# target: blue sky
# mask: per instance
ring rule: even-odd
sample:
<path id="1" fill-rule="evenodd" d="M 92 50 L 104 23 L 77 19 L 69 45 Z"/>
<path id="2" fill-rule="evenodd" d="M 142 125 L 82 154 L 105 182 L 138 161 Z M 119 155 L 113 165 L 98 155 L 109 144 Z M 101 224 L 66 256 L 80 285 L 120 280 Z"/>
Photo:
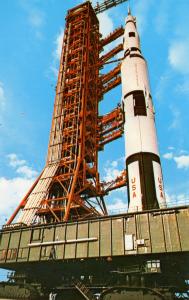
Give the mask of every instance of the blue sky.
<path id="1" fill-rule="evenodd" d="M 10 215 L 43 167 L 45 162 L 55 91 L 56 79 L 66 10 L 80 3 L 78 0 L 7 0 L 0 3 L 0 154 L 0 224 L 3 224 Z M 153 99 L 156 112 L 156 121 L 163 171 L 165 188 L 168 201 L 176 201 L 181 203 L 189 199 L 189 141 L 188 137 L 189 87 L 189 35 L 188 31 L 189 25 L 188 11 L 189 7 L 189 1 L 181 0 L 173 5 L 173 0 L 130 0 L 132 14 L 136 16 L 141 39 L 142 52 L 148 63 Z M 104 152 L 100 153 L 99 163 L 102 179 L 110 180 L 124 169 L 124 143 L 123 138 L 105 146 Z M 104 36 L 123 23 L 127 12 L 127 2 L 99 16 L 101 32 Z M 100 112 L 105 113 L 111 111 L 121 100 L 121 85 L 107 94 L 101 103 Z M 124 189 L 118 192 L 114 192 L 106 199 L 110 211 L 117 209 L 125 209 L 127 200 L 126 193 Z"/>

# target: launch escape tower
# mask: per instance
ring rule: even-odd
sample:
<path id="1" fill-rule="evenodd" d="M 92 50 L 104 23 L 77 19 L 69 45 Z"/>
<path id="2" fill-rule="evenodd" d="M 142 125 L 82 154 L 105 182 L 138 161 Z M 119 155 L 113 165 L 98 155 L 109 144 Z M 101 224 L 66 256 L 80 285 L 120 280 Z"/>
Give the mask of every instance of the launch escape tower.
<path id="1" fill-rule="evenodd" d="M 68 11 L 63 41 L 53 115 L 46 164 L 40 175 L 0 233 L 0 267 L 16 271 L 12 277 L 16 300 L 27 296 L 31 299 L 40 299 L 55 290 L 59 298 L 68 300 L 79 299 L 95 300 L 94 294 L 98 292 L 101 300 L 119 300 L 134 299 L 155 300 L 164 299 L 168 300 L 179 299 L 174 295 L 177 292 L 186 294 L 188 289 L 187 280 L 189 276 L 189 243 L 188 239 L 189 221 L 189 207 L 166 208 L 161 167 L 157 143 L 152 96 L 150 91 L 146 61 L 142 55 L 135 19 L 129 10 L 124 27 L 117 28 L 104 39 L 100 35 L 97 14 L 126 0 L 108 0 L 94 8 L 88 0 Z M 104 145 L 124 135 L 126 136 L 126 169 L 112 182 L 101 182 L 98 170 L 98 152 L 104 149 Z M 108 216 L 104 198 L 110 191 L 128 185 L 129 210 L 122 215 Z M 103 116 L 99 115 L 99 104 L 105 93 L 122 83 L 122 103 L 109 113 Z M 123 42 L 104 54 L 102 48 L 123 35 Z M 8 290 L 11 285 L 0 285 L 0 296 L 13 297 Z M 116 66 L 106 74 L 100 74 L 105 64 L 116 61 Z M 123 50 L 123 57 L 118 59 L 114 56 Z M 21 297 L 16 293 L 21 290 Z"/>

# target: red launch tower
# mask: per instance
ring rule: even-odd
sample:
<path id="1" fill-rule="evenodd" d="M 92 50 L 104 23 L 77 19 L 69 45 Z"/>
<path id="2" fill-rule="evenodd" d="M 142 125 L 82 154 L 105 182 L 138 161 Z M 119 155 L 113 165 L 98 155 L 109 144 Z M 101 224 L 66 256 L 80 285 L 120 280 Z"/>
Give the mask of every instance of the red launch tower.
<path id="1" fill-rule="evenodd" d="M 104 94 L 121 83 L 120 73 L 121 69 L 120 62 L 110 73 L 99 76 L 99 71 L 111 58 L 123 49 L 124 45 L 120 44 L 104 55 L 98 55 L 103 51 L 103 47 L 122 35 L 124 31 L 122 27 L 115 30 L 106 39 L 101 39 L 98 20 L 94 10 L 89 2 L 86 2 L 68 11 L 62 49 L 55 100 L 46 165 L 41 174 L 8 222 L 9 225 L 18 214 L 16 222 L 25 224 L 42 223 L 48 223 L 81 219 L 91 216 L 106 215 L 107 211 L 103 197 L 112 189 L 126 185 L 125 171 L 113 182 L 102 184 L 99 179 L 98 164 L 98 151 L 103 149 L 105 144 L 119 138 L 123 132 L 123 116 L 121 106 L 104 116 L 99 116 L 98 105 Z M 106 7 L 97 6 L 96 11 L 103 11 L 114 3 L 109 2 Z"/>
<path id="2" fill-rule="evenodd" d="M 51 298 L 72 300 L 95 299 L 105 300 L 138 299 L 151 300 L 170 299 L 188 299 L 189 257 L 189 242 L 188 238 L 189 222 L 189 206 L 166 208 L 163 190 L 163 183 L 155 129 L 154 115 L 146 62 L 141 51 L 135 18 L 128 12 L 125 28 L 119 27 L 103 40 L 99 32 L 98 13 L 127 0 L 107 0 L 94 9 L 88 1 L 68 11 L 63 42 L 49 143 L 46 164 L 42 172 L 7 223 L 0 231 L 0 267 L 14 271 L 10 276 L 10 282 L 0 282 L 0 298 L 32 299 L 37 300 Z M 98 152 L 104 149 L 105 145 L 122 136 L 124 128 L 126 135 L 126 169 L 111 182 L 101 182 L 98 169 Z M 108 192 L 128 184 L 129 211 L 124 213 L 108 217 L 104 198 Z M 104 116 L 99 115 L 99 103 L 103 98 L 104 94 L 119 85 L 122 80 L 122 99 L 123 109 L 120 104 Z M 124 42 L 104 54 L 102 48 L 124 34 Z M 117 66 L 106 74 L 101 74 L 104 65 L 111 62 L 117 62 Z M 124 48 L 124 54 L 120 60 L 113 57 Z"/>

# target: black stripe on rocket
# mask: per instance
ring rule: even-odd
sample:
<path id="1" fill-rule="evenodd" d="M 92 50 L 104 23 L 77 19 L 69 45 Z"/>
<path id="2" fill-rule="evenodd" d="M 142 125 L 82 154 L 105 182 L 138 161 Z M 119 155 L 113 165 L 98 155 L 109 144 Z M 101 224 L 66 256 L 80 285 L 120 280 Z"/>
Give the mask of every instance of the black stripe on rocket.
<path id="1" fill-rule="evenodd" d="M 129 165 L 134 162 L 138 162 L 139 168 L 139 173 L 142 198 L 141 200 L 142 204 L 142 210 L 153 209 L 159 208 L 159 205 L 156 192 L 155 179 L 154 177 L 153 162 L 154 161 L 160 164 L 160 160 L 158 156 L 152 153 L 148 153 L 142 152 L 141 153 L 137 153 L 130 156 L 126 161 L 127 170 L 128 178 L 129 179 L 130 174 L 129 173 Z M 135 183 L 135 178 L 131 178 L 132 182 L 132 186 L 130 188 L 129 184 L 130 180 L 128 180 L 128 189 L 127 188 L 128 196 L 128 201 L 130 205 L 130 195 L 129 191 L 131 190 L 132 196 L 133 199 L 139 195 L 135 195 L 136 189 Z"/>

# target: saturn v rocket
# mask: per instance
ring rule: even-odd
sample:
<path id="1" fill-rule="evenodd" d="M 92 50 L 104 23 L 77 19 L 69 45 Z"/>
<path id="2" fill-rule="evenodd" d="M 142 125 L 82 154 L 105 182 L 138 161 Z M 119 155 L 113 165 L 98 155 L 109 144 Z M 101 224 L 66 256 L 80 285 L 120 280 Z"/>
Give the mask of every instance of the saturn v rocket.
<path id="1" fill-rule="evenodd" d="M 136 20 L 129 11 L 126 21 L 123 44 L 124 46 L 124 57 L 121 68 L 122 84 L 122 93 L 125 121 L 124 129 L 125 133 L 126 153 L 126 167 L 128 179 L 128 190 L 129 212 L 140 211 L 148 209 L 165 208 L 166 204 L 160 159 L 158 150 L 157 137 L 155 125 L 154 110 L 148 76 L 147 64 L 141 52 L 140 45 L 140 41 L 136 25 Z"/>

